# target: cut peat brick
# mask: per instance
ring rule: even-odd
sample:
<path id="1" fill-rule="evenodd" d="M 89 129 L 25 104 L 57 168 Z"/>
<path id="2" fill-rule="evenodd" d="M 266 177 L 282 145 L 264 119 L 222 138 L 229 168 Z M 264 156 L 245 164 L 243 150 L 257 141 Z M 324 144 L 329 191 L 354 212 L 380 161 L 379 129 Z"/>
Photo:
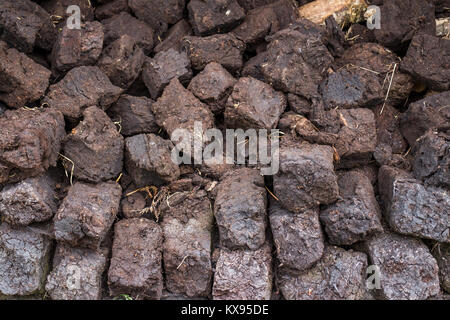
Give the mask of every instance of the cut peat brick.
<path id="1" fill-rule="evenodd" d="M 57 208 L 55 189 L 55 181 L 49 175 L 45 174 L 39 177 L 25 179 L 18 183 L 5 186 L 0 193 L 0 213 L 5 222 L 15 226 L 25 226 L 35 222 L 43 222 L 51 219 Z"/>
<path id="2" fill-rule="evenodd" d="M 450 90 L 450 40 L 443 38 L 436 37 L 431 35 L 420 33 L 415 36 L 412 40 L 407 53 L 400 66 L 402 71 L 409 73 L 415 80 L 425 84 L 432 90 L 441 91 Z"/>
<path id="3" fill-rule="evenodd" d="M 140 75 L 145 59 L 144 51 L 140 48 L 135 39 L 127 35 L 123 35 L 118 39 L 112 42 L 109 46 L 105 48 L 98 62 L 98 66 L 108 77 L 113 85 L 117 86 L 124 89 L 128 89 L 138 77 Z"/>
<path id="4" fill-rule="evenodd" d="M 270 204 L 269 214 L 270 224 L 276 249 L 276 255 L 279 263 L 278 267 L 299 271 L 304 270 L 309 268 L 321 258 L 324 250 L 324 239 L 319 220 L 317 209 L 310 209 L 300 213 L 292 213 L 282 208 L 275 202 Z"/>
<path id="5" fill-rule="evenodd" d="M 25 296 L 40 292 L 44 287 L 45 278 L 49 269 L 50 259 L 50 253 L 52 245 L 51 239 L 25 228 L 13 229 L 7 224 L 3 222 L 0 226 L 0 271 L 2 275 L 0 278 L 0 295 L 9 296 Z"/>
<path id="6" fill-rule="evenodd" d="M 0 39 L 6 41 L 12 46 L 23 52 L 28 53 L 32 52 L 34 47 L 50 51 L 56 38 L 56 30 L 53 25 L 49 14 L 41 7 L 37 4 L 29 0 L 3 0 L 0 10 L 0 28 L 1 32 Z"/>
<path id="7" fill-rule="evenodd" d="M 240 128 L 247 129 L 252 128 L 271 129 L 275 128 L 281 115 L 285 110 L 287 102 L 283 93 L 275 90 L 269 85 L 256 79 L 249 77 L 241 77 L 235 85 L 231 94 L 227 102 L 224 117 L 227 128 Z"/>
<path id="8" fill-rule="evenodd" d="M 30 103 L 40 99 L 44 95 L 46 90 L 49 85 L 49 80 L 51 73 L 48 69 L 35 62 L 24 54 L 13 48 L 9 48 L 5 42 L 0 41 L 0 100 L 12 108 L 20 108 L 25 106 Z"/>
<path id="9" fill-rule="evenodd" d="M 293 212 L 299 213 L 306 209 L 318 207 L 321 204 L 330 204 L 336 201 L 339 195 L 339 191 L 333 163 L 333 150 L 330 146 L 316 145 L 305 143 L 299 143 L 280 147 L 280 167 L 279 171 L 274 177 L 274 193 L 279 199 L 282 206 L 286 209 Z"/>
<path id="10" fill-rule="evenodd" d="M 450 135 L 443 133 L 429 131 L 417 140 L 416 143 L 411 152 L 412 159 L 411 161 L 413 173 L 416 178 L 423 181 L 427 185 L 431 185 L 446 188 L 450 188 Z"/>
<path id="11" fill-rule="evenodd" d="M 378 166 L 386 165 L 391 166 L 405 170 L 411 170 L 411 166 L 409 162 L 405 158 L 402 154 L 394 154 L 390 145 L 386 144 L 378 144 L 373 154 L 375 160 Z"/>
<path id="12" fill-rule="evenodd" d="M 45 287 L 46 291 L 53 300 L 100 300 L 102 297 L 102 275 L 105 269 L 107 261 L 105 254 L 91 249 L 83 248 L 76 248 L 68 246 L 64 244 L 58 244 L 55 255 L 53 259 L 53 269 L 47 278 L 47 282 Z"/>
<path id="13" fill-rule="evenodd" d="M 137 187 L 143 187 L 149 185 L 159 185 L 177 180 L 180 174 L 178 166 L 172 161 L 171 154 L 173 146 L 172 142 L 153 134 L 139 134 L 125 139 L 125 167 L 131 178 Z"/>
<path id="14" fill-rule="evenodd" d="M 450 91 L 439 93 L 428 96 L 423 99 L 410 104 L 406 112 L 405 112 L 399 116 L 400 122 L 400 128 L 401 132 L 410 145 L 410 146 L 414 146 L 417 139 L 423 135 L 428 129 L 443 129 L 448 128 L 448 124 L 450 120 L 450 115 L 448 106 L 450 103 Z"/>
<path id="15" fill-rule="evenodd" d="M 238 250 L 232 251 L 224 248 L 219 250 L 219 257 L 216 266 L 212 295 L 214 300 L 270 300 L 272 289 L 272 266 L 271 249 L 269 245 L 265 244 L 259 249 L 255 251 Z"/>
<path id="16" fill-rule="evenodd" d="M 393 153 L 398 154 L 402 154 L 406 152 L 408 148 L 408 144 L 406 140 L 403 136 L 400 130 L 400 117 L 401 113 L 396 109 L 392 106 L 388 104 L 384 105 L 380 104 L 373 110 L 376 119 L 377 139 L 377 146 L 384 145 L 389 145 Z"/>
<path id="17" fill-rule="evenodd" d="M 187 6 L 189 14 L 190 22 L 193 27 L 194 33 L 197 35 L 205 36 L 217 33 L 225 33 L 232 30 L 236 26 L 244 19 L 245 15 L 244 9 L 240 7 L 236 0 L 206 0 L 208 1 L 200 0 L 191 0 Z"/>
<path id="18" fill-rule="evenodd" d="M 154 51 L 156 54 L 162 51 L 166 51 L 170 49 L 173 49 L 178 52 L 182 49 L 182 41 L 185 36 L 190 36 L 193 32 L 191 27 L 188 21 L 184 19 L 182 19 L 174 25 L 168 30 L 167 34 L 163 40 L 155 46 Z"/>
<path id="19" fill-rule="evenodd" d="M 126 136 L 130 136 L 145 133 L 157 133 L 159 129 L 156 123 L 154 113 L 151 111 L 151 107 L 154 101 L 146 97 L 137 97 L 129 95 L 121 95 L 117 102 L 108 109 L 108 114 L 114 122 L 119 122 L 121 130 L 120 133 Z"/>
<path id="20" fill-rule="evenodd" d="M 77 181 L 69 190 L 58 211 L 53 220 L 55 236 L 56 240 L 67 243 L 73 246 L 78 246 L 98 249 L 101 243 L 105 238 L 107 233 L 113 224 L 119 209 L 120 200 L 122 192 L 120 185 L 114 182 L 105 182 L 94 185 L 78 182 Z"/>
<path id="21" fill-rule="evenodd" d="M 105 46 L 118 39 L 124 35 L 128 35 L 136 40 L 136 42 L 144 51 L 146 55 L 150 54 L 153 48 L 155 33 L 153 29 L 143 21 L 138 20 L 126 12 L 122 12 L 119 14 L 115 15 L 110 18 L 103 20 L 102 23 L 104 27 L 104 42 Z"/>
<path id="22" fill-rule="evenodd" d="M 122 169 L 124 139 L 118 132 L 114 124 L 104 111 L 94 106 L 85 109 L 83 113 L 83 120 L 71 132 L 65 139 L 63 150 L 65 156 L 73 162 L 73 176 L 78 179 L 94 183 L 117 178 Z M 66 170 L 71 170 L 72 163 L 65 162 Z"/>
<path id="23" fill-rule="evenodd" d="M 439 273 L 440 281 L 442 288 L 448 293 L 450 293 L 450 244 L 440 243 L 442 244 L 437 244 L 437 246 L 432 249 L 432 253 L 437 261 L 439 269 Z"/>
<path id="24" fill-rule="evenodd" d="M 239 71 L 243 65 L 243 53 L 245 50 L 245 44 L 241 41 L 231 34 L 219 34 L 206 37 L 202 37 L 188 36 L 184 38 L 183 45 L 191 61 L 192 67 L 196 70 L 203 70 L 205 66 L 211 62 L 215 62 L 219 63 L 229 71 L 232 73 Z"/>
<path id="25" fill-rule="evenodd" d="M 402 236 L 391 233 L 383 233 L 372 238 L 365 243 L 365 246 L 372 264 L 378 267 L 381 275 L 380 283 L 381 288 L 374 293 L 382 299 L 393 300 L 424 300 L 439 293 L 438 265 L 426 246 L 420 240 Z"/>
<path id="26" fill-rule="evenodd" d="M 66 26 L 64 26 L 59 34 L 52 51 L 51 61 L 52 65 L 52 69 L 56 71 L 65 72 L 75 67 L 86 65 L 94 65 L 102 52 L 104 35 L 103 32 L 103 27 L 100 22 L 94 21 L 96 22 L 88 22 L 82 25 L 80 29 L 70 29 Z"/>
<path id="27" fill-rule="evenodd" d="M 161 34 L 167 31 L 168 24 L 174 24 L 180 20 L 183 16 L 183 12 L 185 7 L 185 0 L 128 0 L 128 4 L 136 17 L 153 28 L 157 34 Z"/>
<path id="28" fill-rule="evenodd" d="M 63 115 L 59 111 L 47 108 L 32 110 L 8 110 L 0 118 L 0 126 L 1 130 L 0 139 L 0 184 L 8 182 L 13 183 L 29 177 L 33 177 L 42 174 L 51 166 L 55 166 L 62 141 L 65 135 Z"/>
<path id="29" fill-rule="evenodd" d="M 383 97 L 383 91 L 377 75 L 375 75 L 368 71 L 357 68 L 356 69 L 350 70 L 343 69 L 329 75 L 321 85 L 321 92 L 327 109 L 337 108 L 355 108 L 359 106 L 371 107 L 382 102 Z"/>
<path id="30" fill-rule="evenodd" d="M 335 64 L 339 67 L 345 67 L 352 71 L 359 70 L 367 71 L 364 81 L 371 78 L 375 76 L 378 83 L 382 90 L 377 92 L 377 95 L 381 95 L 384 101 L 388 90 L 391 77 L 392 81 L 387 101 L 395 105 L 399 104 L 403 104 L 411 92 L 413 87 L 413 80 L 411 76 L 400 70 L 400 63 L 401 59 L 394 53 L 379 44 L 373 43 L 360 43 L 352 46 L 344 52 L 341 58 L 337 60 Z M 394 65 L 396 65 L 393 77 Z M 355 107 L 362 107 L 362 105 L 358 105 Z"/>
<path id="31" fill-rule="evenodd" d="M 50 86 L 49 92 L 44 99 L 44 103 L 47 103 L 50 107 L 58 109 L 69 119 L 74 120 L 80 118 L 84 109 L 91 106 L 97 105 L 103 109 L 107 109 L 111 104 L 115 102 L 124 90 L 113 85 L 105 74 L 97 66 L 82 66 L 70 70 L 63 79 L 59 82 Z"/>
<path id="32" fill-rule="evenodd" d="M 164 235 L 163 251 L 166 289 L 173 293 L 184 294 L 190 297 L 208 296 L 210 294 L 212 273 L 211 256 L 211 233 L 213 226 L 214 217 L 210 201 L 207 196 L 206 192 L 202 190 L 195 193 L 185 192 L 175 194 L 168 199 L 166 204 L 164 204 L 160 208 L 160 213 L 163 218 L 161 225 Z"/>
<path id="33" fill-rule="evenodd" d="M 165 87 L 169 84 L 172 79 L 177 78 L 182 84 L 187 85 L 191 79 L 193 75 L 190 64 L 190 60 L 185 52 L 180 53 L 170 48 L 168 51 L 163 51 L 158 53 L 152 58 L 148 58 L 145 62 L 142 73 L 142 78 L 152 98 L 157 99 L 162 93 Z"/>
<path id="34" fill-rule="evenodd" d="M 450 217 L 448 209 L 450 206 L 450 196 L 448 190 L 431 186 L 425 187 L 407 173 L 399 169 L 387 166 L 380 167 L 378 178 L 380 196 L 385 208 L 386 217 L 392 229 L 396 232 L 421 238 L 432 239 L 441 242 L 450 242 Z"/>
<path id="35" fill-rule="evenodd" d="M 267 60 L 261 65 L 264 76 L 267 81 L 272 84 L 275 89 L 299 95 L 309 99 L 318 96 L 318 87 L 322 79 L 324 73 L 333 62 L 333 58 L 324 44 L 324 32 L 319 26 L 305 19 L 300 19 L 288 27 L 266 38 L 270 41 L 267 50 Z"/>
<path id="36" fill-rule="evenodd" d="M 193 94 L 203 102 L 206 103 L 214 114 L 220 114 L 224 110 L 226 101 L 233 88 L 233 87 L 237 80 L 224 68 L 219 63 L 211 62 L 196 76 L 190 81 L 188 88 Z"/>
<path id="37" fill-rule="evenodd" d="M 264 40 L 266 36 L 272 34 L 280 29 L 279 25 L 278 18 L 273 8 L 269 7 L 262 7 L 249 11 L 247 15 L 241 24 L 231 32 L 239 39 L 246 43 L 246 45 L 253 45 L 259 42 Z"/>
<path id="38" fill-rule="evenodd" d="M 371 159 L 377 143 L 377 136 L 376 123 L 374 113 L 369 109 L 359 108 L 357 109 L 349 109 L 338 111 L 341 127 L 338 133 L 338 139 L 335 146 L 340 158 L 339 167 L 344 168 L 350 168 L 358 165 L 367 164 Z"/>
<path id="39" fill-rule="evenodd" d="M 243 168 L 231 172 L 223 177 L 221 182 L 217 187 L 217 194 L 214 205 L 214 212 L 217 224 L 219 228 L 220 240 L 221 245 L 230 249 L 245 249 L 256 250 L 264 244 L 265 240 L 266 217 L 267 203 L 266 191 L 264 187 L 264 180 L 257 169 Z"/>
<path id="40" fill-rule="evenodd" d="M 214 127 L 214 121 L 212 113 L 207 106 L 195 97 L 189 90 L 185 89 L 177 78 L 173 78 L 166 87 L 162 95 L 152 106 L 152 110 L 155 115 L 156 122 L 161 127 L 171 136 L 174 131 L 178 129 L 188 129 L 193 135 L 194 131 L 194 123 L 197 121 L 202 122 L 203 130 L 206 130 Z"/>
<path id="41" fill-rule="evenodd" d="M 363 43 L 354 45 L 343 52 L 342 57 L 335 61 L 336 72 L 330 74 L 321 84 L 320 90 L 323 96 L 326 109 L 343 108 L 351 108 L 374 107 L 381 103 L 385 100 L 389 86 L 390 79 L 392 78 L 392 82 L 389 91 L 387 102 L 395 105 L 402 103 L 407 99 L 413 87 L 412 77 L 404 72 L 399 71 L 400 59 L 393 53 L 379 44 L 373 43 Z M 395 67 L 395 72 L 393 78 L 391 77 Z"/>
<path id="42" fill-rule="evenodd" d="M 339 247 L 333 246 L 327 246 L 324 251 L 323 257 L 312 268 L 299 273 L 291 273 L 280 270 L 278 274 L 278 285 L 284 298 L 288 300 L 365 300 L 368 296 L 366 289 L 366 279 L 367 257 L 364 253 L 351 250 L 347 251 Z"/>
<path id="43" fill-rule="evenodd" d="M 288 0 L 282 0 L 274 1 L 268 0 L 271 2 L 266 6 L 273 9 L 276 14 L 278 18 L 279 26 L 280 29 L 285 29 L 291 24 L 298 20 L 299 17 L 297 5 L 294 1 Z"/>
<path id="44" fill-rule="evenodd" d="M 432 35 L 436 34 L 435 15 L 435 6 L 428 1 L 415 0 L 397 0 L 393 1 L 385 1 L 380 8 L 380 12 L 382 19 L 382 27 L 373 31 L 378 42 L 385 46 L 395 50 L 399 50 L 406 46 L 413 36 L 419 32 L 425 32 Z"/>
<path id="45" fill-rule="evenodd" d="M 128 0 L 114 0 L 110 2 L 108 2 L 95 8 L 95 15 L 96 19 L 101 20 L 103 20 L 111 17 L 117 14 L 120 14 L 120 12 L 128 12 L 131 10 L 128 6 Z"/>
<path id="46" fill-rule="evenodd" d="M 329 206 L 320 212 L 320 220 L 325 226 L 325 232 L 327 233 L 329 242 L 336 245 L 350 245 L 358 241 L 363 240 L 375 233 L 384 231 L 380 221 L 381 215 L 371 182 L 368 177 L 361 172 L 356 170 L 346 172 L 338 174 L 338 181 L 340 198 L 336 203 Z"/>
<path id="47" fill-rule="evenodd" d="M 160 299 L 162 294 L 163 284 L 163 279 L 161 263 L 162 259 L 162 248 L 163 236 L 161 228 L 158 224 L 153 221 L 143 218 L 123 219 L 115 225 L 111 263 L 108 274 L 108 282 L 110 293 L 113 296 L 124 294 L 130 295 L 133 299 Z"/>

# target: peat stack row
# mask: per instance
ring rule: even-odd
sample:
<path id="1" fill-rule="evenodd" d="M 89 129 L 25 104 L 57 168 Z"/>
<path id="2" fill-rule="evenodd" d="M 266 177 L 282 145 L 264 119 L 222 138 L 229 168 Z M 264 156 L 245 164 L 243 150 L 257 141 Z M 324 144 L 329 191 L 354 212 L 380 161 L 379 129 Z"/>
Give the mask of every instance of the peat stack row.
<path id="1" fill-rule="evenodd" d="M 381 29 L 369 30 L 363 22 L 352 21 L 343 28 L 330 16 L 321 26 L 299 16 L 299 6 L 311 1 L 277 0 L 1 0 L 0 13 L 0 298 L 35 297 L 57 299 L 186 299 L 447 299 L 449 290 L 450 136 L 450 42 L 448 35 L 436 36 L 436 19 L 450 15 L 445 0 L 397 0 L 371 1 L 381 8 Z M 171 159 L 173 133 L 182 128 L 193 134 L 196 121 L 205 129 L 278 129 L 280 137 L 279 172 L 271 176 L 262 176 L 258 166 L 220 163 L 175 164 Z M 69 29 L 71 15 L 65 12 L 70 4 L 81 9 L 81 29 Z M 366 283 L 368 266 L 380 281 Z"/>

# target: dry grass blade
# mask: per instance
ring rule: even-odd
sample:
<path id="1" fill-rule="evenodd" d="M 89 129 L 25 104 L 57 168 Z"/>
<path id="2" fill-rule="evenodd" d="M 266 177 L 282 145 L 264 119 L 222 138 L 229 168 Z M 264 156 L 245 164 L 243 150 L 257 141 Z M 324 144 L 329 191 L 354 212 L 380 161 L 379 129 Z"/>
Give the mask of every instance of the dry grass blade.
<path id="1" fill-rule="evenodd" d="M 153 196 L 151 205 L 139 211 L 139 212 L 141 216 L 145 214 L 149 213 L 154 215 L 156 219 L 156 223 L 157 221 L 158 223 L 160 214 L 159 213 L 158 207 L 161 200 L 165 198 L 167 194 L 167 187 L 163 187 Z"/>
<path id="2" fill-rule="evenodd" d="M 122 127 L 122 119 L 123 118 L 119 117 L 119 121 L 112 122 L 119 127 L 118 132 L 121 133 Z"/>
<path id="3" fill-rule="evenodd" d="M 34 111 L 38 109 L 38 107 L 34 107 L 32 108 L 25 106 L 23 106 L 22 109 L 29 111 Z"/>
<path id="4" fill-rule="evenodd" d="M 218 181 L 213 181 L 211 184 L 206 190 L 208 192 L 212 191 L 216 186 L 218 183 Z"/>
<path id="5" fill-rule="evenodd" d="M 357 68 L 359 68 L 366 71 L 373 73 L 377 75 L 380 75 L 380 72 L 363 67 L 351 64 L 348 64 L 351 66 Z"/>
<path id="6" fill-rule="evenodd" d="M 249 140 L 247 137 L 246 139 L 236 143 L 238 144 L 236 145 L 246 144 L 250 141 Z"/>
<path id="7" fill-rule="evenodd" d="M 33 111 L 44 108 L 44 106 L 45 106 L 49 107 L 48 103 L 45 102 L 43 103 L 38 107 L 33 107 L 23 106 L 22 109 L 29 111 Z"/>
<path id="8" fill-rule="evenodd" d="M 340 119 L 344 126 L 348 127 L 348 123 L 344 116 L 343 117 L 342 113 L 338 112 L 339 116 Z"/>
<path id="9" fill-rule="evenodd" d="M 73 185 L 73 177 L 74 169 L 75 165 L 73 161 L 67 157 L 60 153 L 57 154 L 63 159 L 63 166 L 65 170 L 66 176 L 69 177 L 67 171 L 66 165 L 65 165 L 64 161 L 67 161 L 71 163 L 72 167 L 71 166 L 70 181 L 70 185 Z"/>
<path id="10" fill-rule="evenodd" d="M 269 187 L 265 186 L 266 189 L 271 196 L 277 201 L 279 201 L 279 198 L 274 195 L 268 188 Z"/>
<path id="11" fill-rule="evenodd" d="M 64 17 L 57 15 L 51 15 L 50 18 L 52 23 L 54 27 L 64 19 Z"/>
<path id="12" fill-rule="evenodd" d="M 352 37 L 348 37 L 350 36 L 350 33 L 351 29 L 349 29 L 345 36 L 345 40 L 350 42 L 355 40 L 359 38 L 360 36 L 361 35 L 356 35 Z"/>
<path id="13" fill-rule="evenodd" d="M 336 148 L 334 147 L 336 146 L 332 146 L 333 150 L 333 158 L 335 162 L 340 162 L 340 157 L 338 152 Z"/>
<path id="14" fill-rule="evenodd" d="M 409 147 L 409 148 L 403 156 L 404 157 L 405 157 L 410 153 L 411 149 L 411 147 Z"/>
<path id="15" fill-rule="evenodd" d="M 185 261 L 188 256 L 187 254 L 186 257 L 185 255 L 181 262 L 177 267 L 176 269 L 178 270 L 182 265 Z"/>
<path id="16" fill-rule="evenodd" d="M 172 194 L 167 196 L 166 200 L 166 204 L 167 204 L 170 209 L 171 207 L 169 201 L 171 197 L 172 197 L 177 194 L 182 193 L 180 192 L 176 192 Z"/>
<path id="17" fill-rule="evenodd" d="M 268 137 L 272 140 L 272 138 L 277 137 L 279 139 L 283 137 L 285 133 L 279 130 L 277 130 L 275 131 L 270 133 Z"/>
<path id="18" fill-rule="evenodd" d="M 156 186 L 146 186 L 134 190 L 130 192 L 125 195 L 126 197 L 131 196 L 131 195 L 141 191 L 146 192 L 149 198 L 151 199 L 155 197 L 158 191 L 158 190 Z M 152 192 L 153 190 L 153 194 Z"/>
<path id="19" fill-rule="evenodd" d="M 442 111 L 444 109 L 450 107 L 450 105 L 446 105 L 441 107 L 438 109 L 438 112 Z"/>
<path id="20" fill-rule="evenodd" d="M 389 84 L 389 85 L 383 105 L 380 112 L 380 116 L 383 113 L 385 106 L 387 102 L 392 85 L 392 84 L 394 77 L 397 66 L 397 63 L 394 63 L 394 65 L 391 77 Z"/>

